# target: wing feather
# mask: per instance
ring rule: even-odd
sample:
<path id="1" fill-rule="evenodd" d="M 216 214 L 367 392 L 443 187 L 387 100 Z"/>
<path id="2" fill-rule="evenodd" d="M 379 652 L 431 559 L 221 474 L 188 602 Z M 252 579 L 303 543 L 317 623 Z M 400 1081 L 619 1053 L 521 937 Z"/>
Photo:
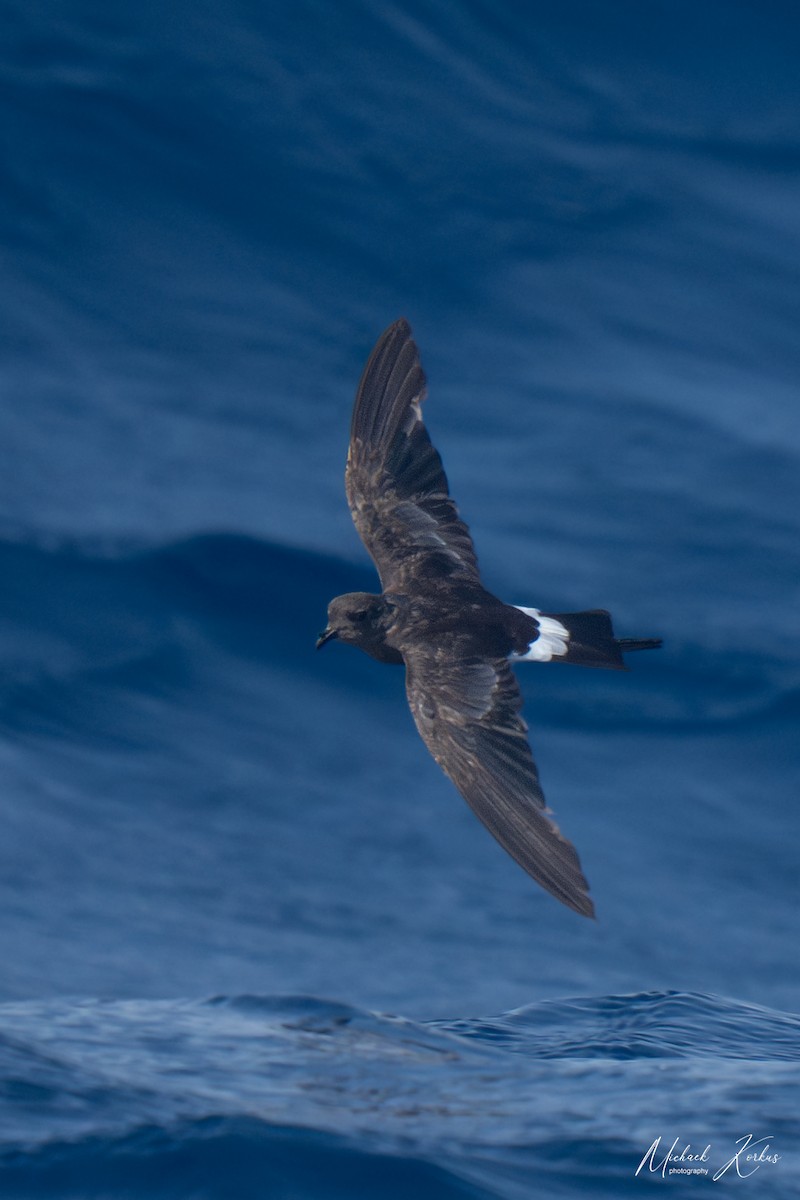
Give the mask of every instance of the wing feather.
<path id="1" fill-rule="evenodd" d="M 480 820 L 503 847 L 533 879 L 563 903 L 582 915 L 594 916 L 594 908 L 575 848 L 561 833 L 547 809 L 527 737 L 527 727 L 520 714 L 522 698 L 507 660 L 458 659 L 426 647 L 406 653 L 408 699 L 418 730 L 431 753 Z"/>
<path id="2" fill-rule="evenodd" d="M 405 591 L 410 581 L 427 575 L 441 577 L 460 576 L 479 581 L 476 556 L 468 528 L 459 518 L 439 455 L 431 443 L 421 416 L 421 406 L 426 394 L 426 381 L 408 322 L 401 319 L 388 328 L 377 342 L 361 378 L 352 415 L 350 443 L 345 480 L 347 497 L 354 523 L 379 572 L 384 591 Z"/>

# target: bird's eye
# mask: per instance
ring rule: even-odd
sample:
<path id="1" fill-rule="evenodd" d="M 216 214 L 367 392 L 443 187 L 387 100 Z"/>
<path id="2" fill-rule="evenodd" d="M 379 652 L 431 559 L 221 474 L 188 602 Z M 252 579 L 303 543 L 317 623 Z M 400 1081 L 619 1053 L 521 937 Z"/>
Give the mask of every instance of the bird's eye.
<path id="1" fill-rule="evenodd" d="M 362 622 L 366 619 L 367 615 L 367 610 L 359 610 L 349 613 L 348 615 L 351 621 L 356 622 Z"/>

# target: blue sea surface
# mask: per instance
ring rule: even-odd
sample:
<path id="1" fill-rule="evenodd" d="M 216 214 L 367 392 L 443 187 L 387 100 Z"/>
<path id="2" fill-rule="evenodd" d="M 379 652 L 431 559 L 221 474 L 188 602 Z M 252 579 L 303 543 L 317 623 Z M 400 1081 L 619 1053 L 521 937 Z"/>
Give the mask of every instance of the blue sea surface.
<path id="1" fill-rule="evenodd" d="M 0 1197 L 78 1200 L 342 1200 L 631 1196 L 658 1185 L 674 1198 L 737 1185 L 744 1196 L 794 1197 L 800 1186 L 800 964 L 798 960 L 800 612 L 800 15 L 794 6 L 733 0 L 541 4 L 298 0 L 296 4 L 11 1 L 3 6 L 0 240 Z M 632 657 L 628 674 L 532 664 L 518 672 L 545 794 L 589 877 L 599 920 L 583 921 L 534 885 L 477 822 L 422 746 L 406 704 L 403 674 L 336 644 L 313 653 L 331 595 L 378 586 L 346 510 L 342 480 L 353 391 L 374 339 L 398 315 L 410 318 L 430 382 L 426 418 L 493 592 L 551 612 L 608 607 L 619 636 L 663 636 L 663 650 Z"/>

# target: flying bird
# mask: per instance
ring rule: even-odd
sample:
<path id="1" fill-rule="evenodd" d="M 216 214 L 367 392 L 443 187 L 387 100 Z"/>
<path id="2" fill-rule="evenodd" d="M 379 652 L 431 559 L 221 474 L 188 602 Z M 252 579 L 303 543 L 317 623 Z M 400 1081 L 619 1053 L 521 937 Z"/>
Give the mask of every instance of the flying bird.
<path id="1" fill-rule="evenodd" d="M 427 385 L 408 321 L 400 318 L 380 336 L 365 367 L 355 398 L 345 478 L 346 493 L 353 521 L 379 572 L 382 594 L 352 593 L 336 597 L 328 606 L 327 625 L 316 642 L 318 649 L 334 638 L 356 646 L 380 662 L 405 665 L 407 698 L 416 726 L 429 751 L 491 834 L 529 875 L 556 898 L 580 914 L 594 917 L 594 908 L 576 850 L 554 822 L 546 804 L 521 713 L 522 697 L 510 664 L 518 662 L 560 662 L 624 670 L 623 652 L 659 647 L 660 639 L 617 639 L 605 609 L 559 615 L 505 603 L 483 587 L 471 536 L 450 495 L 440 456 L 431 443 L 420 412 Z"/>

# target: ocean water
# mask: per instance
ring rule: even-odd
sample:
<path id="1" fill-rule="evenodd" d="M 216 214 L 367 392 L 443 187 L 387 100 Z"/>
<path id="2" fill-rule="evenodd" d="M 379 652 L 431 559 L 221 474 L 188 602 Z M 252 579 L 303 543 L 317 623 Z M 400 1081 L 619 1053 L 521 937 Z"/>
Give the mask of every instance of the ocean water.
<path id="1" fill-rule="evenodd" d="M 456 3 L 138 4 L 45 1 L 3 5 L 0 224 L 0 1196 L 193 1200 L 627 1196 L 656 1185 L 679 1197 L 738 1182 L 742 1195 L 796 1196 L 800 1169 L 798 908 L 800 717 L 800 168 L 797 10 L 781 3 Z M 583 921 L 533 885 L 478 824 L 420 744 L 405 702 L 403 675 L 341 646 L 312 650 L 331 595 L 376 585 L 344 504 L 342 478 L 352 393 L 373 340 L 399 314 L 411 319 L 430 381 L 427 421 L 476 544 L 487 585 L 511 601 L 554 611 L 609 607 L 620 636 L 663 636 L 661 652 L 633 657 L 629 674 L 533 664 L 518 671 L 545 791 L 590 880 L 599 920 Z"/>

